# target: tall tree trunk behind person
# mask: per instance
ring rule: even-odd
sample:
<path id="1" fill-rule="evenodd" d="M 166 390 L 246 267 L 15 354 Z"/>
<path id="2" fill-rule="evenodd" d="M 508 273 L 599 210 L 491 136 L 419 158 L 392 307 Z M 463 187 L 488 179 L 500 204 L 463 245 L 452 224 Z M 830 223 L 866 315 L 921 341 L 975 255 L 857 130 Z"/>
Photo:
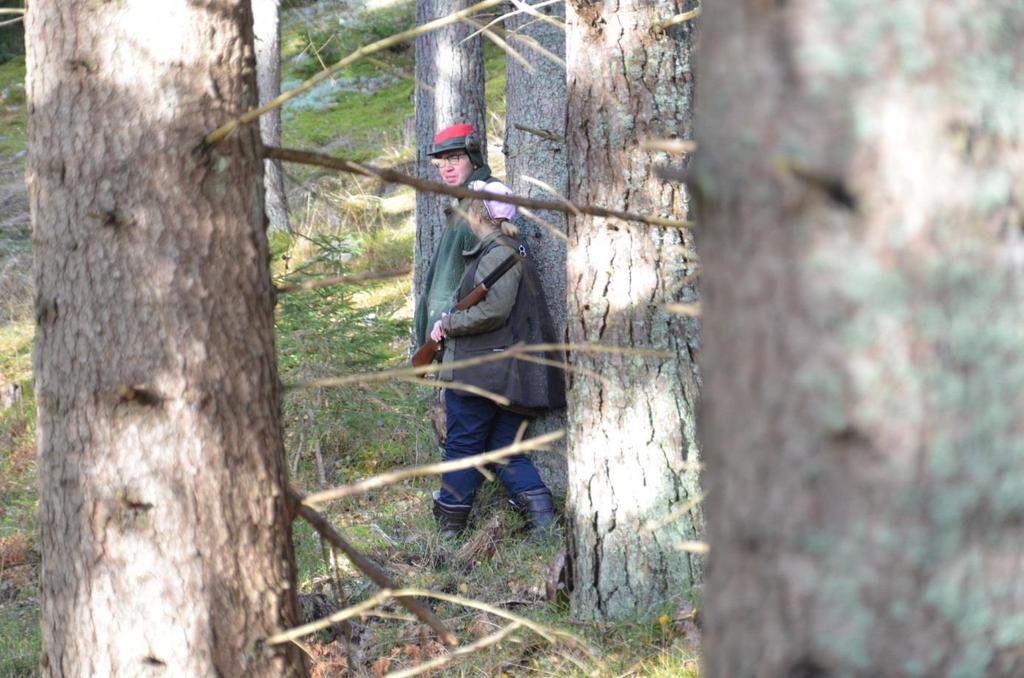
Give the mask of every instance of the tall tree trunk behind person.
<path id="1" fill-rule="evenodd" d="M 426 153 L 437 131 L 456 123 L 465 122 L 474 125 L 486 147 L 485 120 L 485 73 L 482 41 L 479 36 L 465 40 L 475 29 L 462 22 L 419 36 L 416 40 L 416 69 L 415 114 L 417 163 L 416 174 L 421 178 L 438 181 L 437 173 Z M 419 192 L 416 201 L 416 229 L 414 293 L 417 297 L 422 293 L 428 266 L 445 223 L 444 209 L 451 201 L 449 197 Z M 416 0 L 417 24 L 422 24 L 474 5 L 470 0 Z"/>
<path id="2" fill-rule="evenodd" d="M 587 371 L 573 372 L 569 398 L 569 511 L 574 565 L 573 613 L 579 618 L 651 618 L 678 601 L 700 579 L 700 559 L 684 549 L 701 531 L 701 510 L 688 507 L 699 493 L 698 474 L 690 465 L 700 460 L 694 426 L 698 382 L 692 355 L 698 344 L 696 320 L 672 313 L 666 304 L 695 301 L 693 243 L 689 232 L 577 215 L 569 220 L 568 269 L 568 333 L 571 343 L 589 342 L 669 353 L 672 359 L 634 354 L 573 353 L 572 364 Z M 641 146 L 648 140 L 691 136 L 692 92 L 690 57 L 694 34 L 687 23 L 662 31 L 655 25 L 688 9 L 684 0 L 623 0 L 615 11 L 608 5 L 572 0 L 567 5 L 569 198 L 574 202 L 674 218 L 686 217 L 687 198 L 682 186 L 663 181 L 655 170 L 668 159 Z"/>
<path id="3" fill-rule="evenodd" d="M 698 125 L 706 348 L 701 360 L 707 383 L 701 426 L 707 461 L 710 556 L 704 642 L 708 676 L 853 675 L 918 676 L 1024 676 L 1024 593 L 1019 564 L 1024 554 L 1024 235 L 1024 7 L 1016 0 L 993 0 L 980 11 L 951 12 L 942 3 L 706 3 L 702 41 Z"/>
<path id="4" fill-rule="evenodd" d="M 260 106 L 279 96 L 281 85 L 280 22 L 280 0 L 252 0 L 257 77 Z M 270 229 L 290 230 L 284 177 L 281 160 L 264 160 L 264 177 L 266 211 Z M 281 146 L 281 109 L 277 108 L 260 117 L 260 131 L 263 144 L 270 146 Z"/>
<path id="5" fill-rule="evenodd" d="M 511 39 L 510 44 L 534 69 L 532 73 L 514 58 L 506 58 L 507 88 L 507 105 L 505 146 L 507 183 L 516 195 L 549 199 L 554 198 L 544 186 L 549 186 L 558 197 L 566 197 L 568 173 L 565 135 L 566 117 L 566 75 L 564 65 L 547 57 L 523 40 Z M 566 320 L 565 247 L 566 218 L 563 212 L 541 211 L 535 214 L 547 227 L 523 216 L 519 221 L 521 228 L 520 238 L 527 246 L 537 268 L 558 338 L 564 336 Z M 524 12 L 505 20 L 506 29 L 536 43 L 555 56 L 565 59 L 565 34 L 562 29 Z M 566 489 L 566 468 L 563 454 L 538 454 L 534 458 L 549 486 L 558 493 Z M 531 436 L 565 428 L 566 423 L 564 412 L 553 412 L 531 422 Z M 558 21 L 564 21 L 564 7 L 548 5 L 535 10 Z"/>
<path id="6" fill-rule="evenodd" d="M 261 639 L 295 623 L 294 576 L 279 413 L 280 397 L 274 350 L 271 288 L 263 209 L 263 177 L 257 128 L 243 127 L 215 149 L 201 146 L 205 133 L 257 102 L 250 3 L 221 1 L 213 6 L 184 2 L 75 3 L 41 0 L 31 3 L 27 20 L 30 165 L 28 169 L 35 255 L 37 329 L 34 370 L 37 403 L 42 567 L 43 674 L 52 676 L 170 674 L 177 675 L 274 676 L 303 674 L 301 655 L 293 645 L 266 647 Z"/>

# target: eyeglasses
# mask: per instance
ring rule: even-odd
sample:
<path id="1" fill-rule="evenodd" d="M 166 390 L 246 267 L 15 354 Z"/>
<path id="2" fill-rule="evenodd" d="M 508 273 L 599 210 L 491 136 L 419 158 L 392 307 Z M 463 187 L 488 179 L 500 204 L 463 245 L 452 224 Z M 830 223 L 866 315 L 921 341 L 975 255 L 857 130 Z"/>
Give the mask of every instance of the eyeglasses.
<path id="1" fill-rule="evenodd" d="M 454 155 L 432 159 L 431 161 L 434 166 L 438 168 L 446 166 L 457 166 L 463 159 L 468 157 L 465 153 L 460 153 Z"/>

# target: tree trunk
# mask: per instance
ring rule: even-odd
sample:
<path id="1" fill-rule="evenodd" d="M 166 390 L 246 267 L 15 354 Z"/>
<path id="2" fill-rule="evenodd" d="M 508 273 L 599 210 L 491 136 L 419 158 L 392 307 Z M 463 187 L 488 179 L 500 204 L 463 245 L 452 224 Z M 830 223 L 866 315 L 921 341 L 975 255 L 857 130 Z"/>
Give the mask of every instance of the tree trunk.
<path id="1" fill-rule="evenodd" d="M 257 129 L 244 127 L 217 148 L 202 147 L 203 134 L 257 102 L 250 3 L 74 3 L 38 0 L 27 16 L 30 162 L 28 170 L 35 256 L 37 330 L 34 369 L 37 402 L 42 566 L 43 674 L 57 676 L 150 674 L 252 676 L 298 675 L 305 671 L 297 647 L 262 645 L 264 637 L 295 624 L 294 577 L 279 410 L 280 398 L 273 343 L 272 296 L 264 222 L 262 170 Z"/>
<path id="2" fill-rule="evenodd" d="M 522 40 L 510 39 L 510 43 L 534 68 L 533 74 L 515 59 L 506 59 L 507 87 L 507 106 L 505 145 L 507 183 L 516 195 L 549 199 L 553 197 L 531 178 L 551 187 L 560 198 L 567 196 L 568 176 L 565 135 L 566 119 L 566 77 L 564 65 L 545 57 Z M 566 233 L 566 218 L 562 212 L 540 211 L 535 214 L 551 227 L 545 227 L 525 217 L 519 220 L 521 228 L 520 238 L 527 246 L 536 265 L 557 335 L 563 338 L 566 324 L 565 241 L 550 231 Z M 549 52 L 565 59 L 565 32 L 524 12 L 506 19 L 505 26 L 508 31 L 534 41 Z M 563 450 L 556 450 L 551 454 L 536 455 L 534 459 L 549 486 L 558 493 L 566 491 L 566 465 Z M 531 436 L 566 428 L 564 412 L 554 412 L 531 421 Z M 540 13 L 564 22 L 564 7 L 560 5 L 538 8 Z M 540 136 L 538 132 L 550 133 L 551 137 Z"/>
<path id="3" fill-rule="evenodd" d="M 704 646 L 708 676 L 1024 676 L 1024 587 L 1020 584 L 1024 507 L 1020 483 L 1024 444 L 1024 218 L 1024 98 L 1024 8 L 1016 0 L 994 0 L 977 14 L 972 6 L 955 13 L 939 3 L 707 3 L 700 61 L 699 174 L 706 294 L 704 371 L 709 382 L 701 422 L 708 465 L 710 561 Z"/>
<path id="4" fill-rule="evenodd" d="M 416 40 L 416 77 L 415 106 L 417 161 L 416 173 L 420 178 L 439 181 L 437 173 L 426 154 L 436 133 L 445 127 L 462 122 L 471 123 L 478 131 L 486 147 L 485 120 L 485 73 L 482 41 L 479 36 L 463 42 L 475 29 L 462 22 L 419 36 Z M 451 198 L 422 192 L 417 194 L 414 293 L 417 298 L 422 294 L 428 266 L 445 223 L 443 210 L 451 203 Z M 475 4 L 468 0 L 417 0 L 417 25 L 446 16 Z"/>
<path id="5" fill-rule="evenodd" d="M 688 465 L 700 461 L 694 425 L 698 383 L 692 356 L 699 342 L 696 320 L 669 312 L 665 304 L 694 301 L 692 238 L 688 232 L 578 215 L 569 221 L 568 268 L 568 336 L 572 343 L 592 342 L 631 349 L 667 351 L 673 359 L 630 354 L 573 353 L 572 365 L 600 373 L 574 372 L 569 393 L 569 481 L 568 504 L 574 562 L 572 608 L 577 618 L 653 618 L 700 581 L 700 559 L 685 550 L 685 542 L 697 539 L 702 527 L 700 509 L 686 507 L 699 491 L 698 472 Z M 667 33 L 656 30 L 653 24 L 687 9 L 684 0 L 628 1 L 595 5 L 577 0 L 567 3 L 567 29 L 569 196 L 573 202 L 677 218 L 686 216 L 687 198 L 682 187 L 662 180 L 654 170 L 668 158 L 640 147 L 646 140 L 691 136 L 692 83 L 689 57 L 694 35 L 688 25 L 675 26 Z"/>
<path id="6" fill-rule="evenodd" d="M 252 0 L 253 21 L 259 98 L 260 106 L 280 95 L 281 79 L 279 0 Z M 290 231 L 288 210 L 282 163 L 278 160 L 264 160 L 264 170 L 265 202 L 269 228 Z M 263 144 L 276 147 L 281 145 L 281 107 L 260 116 L 260 133 Z"/>

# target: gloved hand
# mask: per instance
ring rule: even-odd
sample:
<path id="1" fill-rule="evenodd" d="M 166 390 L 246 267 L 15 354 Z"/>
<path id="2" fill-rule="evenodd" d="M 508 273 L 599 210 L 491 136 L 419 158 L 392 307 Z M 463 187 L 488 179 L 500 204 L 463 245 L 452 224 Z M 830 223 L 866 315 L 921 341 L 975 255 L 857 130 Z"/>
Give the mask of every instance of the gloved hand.
<path id="1" fill-rule="evenodd" d="M 447 314 L 442 314 L 442 318 L 436 321 L 430 333 L 430 338 L 434 341 L 440 343 L 445 336 L 444 331 L 442 325 L 442 320 Z"/>

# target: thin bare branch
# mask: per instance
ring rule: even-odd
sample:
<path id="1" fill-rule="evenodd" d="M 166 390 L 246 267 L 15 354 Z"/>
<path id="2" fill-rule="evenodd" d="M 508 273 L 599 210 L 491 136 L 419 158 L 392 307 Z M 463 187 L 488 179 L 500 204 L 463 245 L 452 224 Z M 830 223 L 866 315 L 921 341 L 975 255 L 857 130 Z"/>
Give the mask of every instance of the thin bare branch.
<path id="1" fill-rule="evenodd" d="M 686 12 L 681 13 L 659 23 L 654 26 L 654 30 L 660 30 L 664 31 L 673 26 L 698 17 L 701 15 L 702 11 L 701 7 L 699 6 Z"/>
<path id="2" fill-rule="evenodd" d="M 568 242 L 568 236 L 555 226 L 527 208 L 519 206 L 518 211 L 529 220 L 537 224 L 564 242 Z"/>
<path id="3" fill-rule="evenodd" d="M 520 445 L 522 442 L 527 429 L 529 424 L 529 419 L 524 419 L 520 424 L 518 428 L 512 444 L 515 445 Z"/>
<path id="4" fill-rule="evenodd" d="M 594 659 L 599 661 L 597 654 L 583 640 L 571 633 L 543 625 L 500 608 L 476 600 L 468 599 L 453 595 L 420 589 L 407 589 L 400 592 L 395 591 L 393 595 L 398 594 L 432 598 L 483 611 L 498 617 L 518 623 L 539 635 L 552 644 L 556 643 L 559 639 L 570 643 Z"/>
<path id="5" fill-rule="evenodd" d="M 506 397 L 476 386 L 462 382 L 454 381 L 427 380 L 414 377 L 400 377 L 399 380 L 410 383 L 431 388 L 449 388 L 453 390 L 467 392 L 490 400 L 501 406 L 508 406 L 512 402 Z"/>
<path id="6" fill-rule="evenodd" d="M 514 125 L 515 128 L 542 138 L 544 139 L 553 141 L 557 143 L 563 143 L 565 138 L 548 130 L 542 130 L 516 123 Z"/>
<path id="7" fill-rule="evenodd" d="M 531 36 L 525 35 L 516 32 L 514 33 L 508 33 L 509 36 L 524 43 L 536 52 L 564 69 L 566 65 L 564 59 L 545 48 L 535 39 Z"/>
<path id="8" fill-rule="evenodd" d="M 709 553 L 709 546 L 706 542 L 696 541 L 685 541 L 676 545 L 677 550 L 702 555 Z"/>
<path id="9" fill-rule="evenodd" d="M 304 504 L 305 495 L 290 487 L 287 492 L 296 512 L 306 520 L 310 525 L 336 548 L 344 553 L 353 565 L 369 577 L 372 581 L 383 589 L 397 589 L 396 583 L 368 558 L 346 541 L 324 516 L 311 507 Z M 433 629 L 441 640 L 451 646 L 457 645 L 457 639 L 427 606 L 414 598 L 403 595 L 396 595 L 395 600 Z"/>
<path id="10" fill-rule="evenodd" d="M 0 27 L 2 27 L 20 22 L 24 20 L 24 15 L 18 16 L 12 19 L 9 19 L 4 21 L 0 21 Z"/>
<path id="11" fill-rule="evenodd" d="M 285 391 L 312 388 L 335 388 L 352 384 L 363 384 L 418 375 L 431 374 L 443 370 L 469 367 L 507 361 L 524 353 L 541 353 L 558 350 L 567 350 L 583 353 L 611 353 L 649 357 L 671 358 L 676 356 L 675 352 L 627 346 L 606 346 L 599 344 L 514 344 L 505 350 L 440 365 L 434 364 L 426 365 L 421 368 L 398 368 L 394 370 L 383 370 L 379 372 L 365 372 L 339 377 L 330 377 L 323 379 L 314 379 L 285 385 Z"/>
<path id="12" fill-rule="evenodd" d="M 485 25 L 486 28 L 488 28 L 502 22 L 505 19 L 520 13 L 522 12 L 518 10 L 502 14 Z M 539 3 L 534 7 L 541 7 L 556 3 L 557 2 L 561 2 L 564 0 L 546 0 L 545 2 Z M 480 33 L 478 30 L 477 32 L 470 35 L 469 38 L 474 37 Z"/>
<path id="13" fill-rule="evenodd" d="M 520 354 L 515 357 L 515 359 L 542 365 L 560 368 L 567 372 L 579 374 L 583 374 L 593 379 L 600 381 L 606 385 L 609 385 L 609 381 L 596 371 L 559 361 L 526 354 Z"/>
<path id="14" fill-rule="evenodd" d="M 658 530 L 680 518 L 703 501 L 704 495 L 700 493 L 676 507 L 666 515 L 656 520 L 650 521 L 642 525 L 640 529 L 648 532 Z"/>
<path id="15" fill-rule="evenodd" d="M 448 654 L 439 656 L 410 668 L 386 674 L 385 678 L 408 678 L 422 674 L 447 665 L 459 657 L 472 654 L 482 649 L 499 643 L 516 630 L 522 628 L 521 624 L 514 622 L 496 632 L 483 637 L 468 645 L 457 648 Z"/>
<path id="16" fill-rule="evenodd" d="M 378 52 L 398 44 L 409 41 L 420 35 L 451 24 L 482 10 L 501 4 L 505 0 L 483 0 L 468 8 L 364 46 L 342 59 L 329 68 L 321 71 L 295 88 L 282 94 L 263 106 L 251 110 L 221 126 L 206 136 L 205 143 L 211 145 L 221 141 L 241 125 L 251 123 L 261 115 L 281 106 L 288 101 L 308 91 L 343 68 L 365 56 Z"/>
<path id="17" fill-rule="evenodd" d="M 535 5 L 531 5 L 523 0 L 511 0 L 512 4 L 521 11 L 532 16 L 536 19 L 547 23 L 560 30 L 565 30 L 565 24 L 552 16 L 537 11 L 536 9 L 552 3 L 546 2 L 539 3 Z"/>
<path id="18" fill-rule="evenodd" d="M 469 18 L 464 18 L 462 21 L 468 25 L 477 28 L 479 32 L 494 43 L 508 55 L 523 66 L 531 75 L 537 73 L 533 65 L 513 48 L 493 30 Z"/>
<path id="19" fill-rule="evenodd" d="M 364 601 L 320 619 L 270 636 L 265 641 L 267 645 L 275 645 L 287 642 L 293 642 L 302 637 L 311 634 L 340 622 L 362 614 L 368 611 L 392 597 L 392 591 L 388 589 L 383 589 Z"/>
<path id="20" fill-rule="evenodd" d="M 649 151 L 656 151 L 665 152 L 674 155 L 683 155 L 691 153 L 697 150 L 698 145 L 696 141 L 687 139 L 666 139 L 650 139 L 642 142 L 641 149 Z"/>
<path id="21" fill-rule="evenodd" d="M 26 12 L 26 8 L 0 8 L 0 14 L 23 14 Z"/>
<path id="22" fill-rule="evenodd" d="M 374 176 L 383 181 L 411 186 L 417 190 L 456 197 L 496 201 L 533 209 L 542 209 L 575 214 L 581 213 L 599 217 L 614 218 L 670 228 L 691 228 L 694 224 L 689 221 L 642 215 L 597 207 L 528 198 L 512 195 L 501 195 L 484 191 L 475 191 L 459 187 L 451 187 L 441 183 L 423 180 L 392 170 L 356 163 L 345 159 L 302 150 L 265 147 L 265 158 L 324 167 L 346 172 Z"/>
<path id="23" fill-rule="evenodd" d="M 436 363 L 420 367 L 411 367 L 311 380 L 283 385 L 286 392 L 300 389 L 321 388 L 334 388 L 354 384 L 361 384 L 439 372 L 443 369 L 461 368 L 511 359 L 523 353 L 540 353 L 560 350 L 587 353 L 609 353 L 667 359 L 677 357 L 674 352 L 594 344 L 556 344 L 517 344 L 505 350 L 474 358 L 454 361 L 441 365 Z"/>
<path id="24" fill-rule="evenodd" d="M 545 191 L 549 194 L 556 197 L 559 201 L 568 211 L 576 216 L 580 216 L 582 212 L 580 208 L 574 205 L 567 198 L 563 196 L 551 185 L 539 179 L 526 175 L 521 178 L 530 184 L 538 187 Z"/>
<path id="25" fill-rule="evenodd" d="M 277 287 L 277 294 L 291 293 L 303 290 L 311 290 L 338 285 L 403 277 L 411 272 L 411 268 L 407 267 L 391 271 L 376 272 L 369 272 L 361 274 L 337 276 L 315 279 L 310 279 L 295 283 L 287 283 Z"/>
<path id="26" fill-rule="evenodd" d="M 665 305 L 665 309 L 672 314 L 690 317 L 700 317 L 702 313 L 701 303 L 671 303 Z"/>
<path id="27" fill-rule="evenodd" d="M 332 501 L 388 486 L 415 477 L 430 476 L 474 467 L 479 468 L 525 452 L 549 449 L 549 444 L 565 436 L 564 430 L 558 430 L 496 450 L 456 460 L 410 467 L 382 474 L 343 486 L 322 491 L 306 496 L 302 502 L 308 506 L 317 506 Z"/>

